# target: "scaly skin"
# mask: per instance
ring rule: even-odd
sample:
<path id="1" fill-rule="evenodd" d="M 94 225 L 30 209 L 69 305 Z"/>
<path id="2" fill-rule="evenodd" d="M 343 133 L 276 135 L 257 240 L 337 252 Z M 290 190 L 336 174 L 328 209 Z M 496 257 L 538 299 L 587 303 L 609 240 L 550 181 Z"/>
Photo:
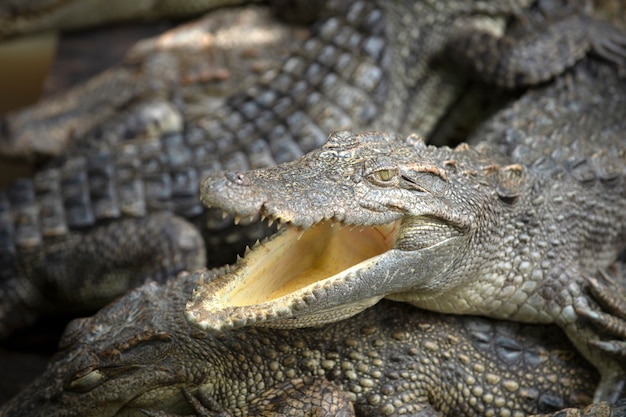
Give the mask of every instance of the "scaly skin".
<path id="1" fill-rule="evenodd" d="M 611 264 L 626 247 L 626 120 L 626 83 L 612 67 L 588 60 L 555 84 L 529 93 L 485 125 L 475 136 L 484 141 L 473 147 L 463 144 L 454 149 L 426 146 L 419 138 L 372 132 L 353 135 L 346 132 L 333 133 L 323 147 L 295 161 L 271 168 L 244 172 L 222 172 L 207 177 L 203 183 L 203 202 L 239 216 L 261 215 L 289 226 L 280 234 L 249 252 L 228 274 L 199 286 L 188 308 L 188 317 L 204 328 L 215 329 L 253 324 L 303 326 L 345 318 L 385 297 L 408 302 L 419 307 L 447 313 L 475 314 L 526 322 L 557 323 L 581 351 L 604 375 L 595 399 L 615 399 L 623 383 L 624 369 L 592 345 L 600 340 L 599 332 L 580 319 L 590 308 L 589 296 L 584 292 L 588 279 Z"/>
<path id="2" fill-rule="evenodd" d="M 597 379 L 597 373 L 580 357 L 558 329 L 552 326 L 528 325 L 469 317 L 436 314 L 388 301 L 347 320 L 314 329 L 280 330 L 249 328 L 218 334 L 201 332 L 186 322 L 182 309 L 198 279 L 211 280 L 215 272 L 200 271 L 192 274 L 182 274 L 162 285 L 151 283 L 133 291 L 90 318 L 76 320 L 69 325 L 59 345 L 60 350 L 52 360 L 44 374 L 0 409 L 1 417 L 110 416 L 144 416 L 142 410 L 153 417 L 173 414 L 224 415 L 301 415 L 309 409 L 330 415 L 391 416 L 404 412 L 421 415 L 460 416 L 510 415 L 519 416 L 588 404 Z M 623 413 L 625 405 L 605 406 L 607 410 Z"/>
<path id="3" fill-rule="evenodd" d="M 592 50 L 619 62 L 624 37 L 606 24 L 592 20 L 574 1 L 552 11 L 527 6 L 528 0 L 485 2 L 450 0 L 435 9 L 426 1 L 360 2 L 329 1 L 319 7 L 319 17 L 306 41 L 291 35 L 283 45 L 290 53 L 277 64 L 272 58 L 260 77 L 242 74 L 237 92 L 212 89 L 229 73 L 211 66 L 214 48 L 194 49 L 231 35 L 228 23 L 218 32 L 209 24 L 162 37 L 146 54 L 138 47 L 123 66 L 83 86 L 54 103 L 9 116 L 4 121 L 0 149 L 3 155 L 32 157 L 62 155 L 48 163 L 30 180 L 20 181 L 0 195 L 0 281 L 0 336 L 40 315 L 42 299 L 71 308 L 97 308 L 96 300 L 88 298 L 69 303 L 61 302 L 72 296 L 97 292 L 100 297 L 112 299 L 138 283 L 202 265 L 205 254 L 212 266 L 235 258 L 217 252 L 232 240 L 243 250 L 242 236 L 226 234 L 224 221 L 203 210 L 198 193 L 200 178 L 216 170 L 259 168 L 293 159 L 322 144 L 329 130 L 387 128 L 400 132 L 428 132 L 458 94 L 464 81 L 445 68 L 462 60 L 496 85 L 537 83 L 557 74 Z M 186 248 L 185 253 L 153 253 L 147 258 L 163 260 L 146 266 L 145 248 L 163 238 L 166 229 L 164 249 Z M 282 37 L 267 20 L 260 41 Z M 142 241 L 118 239 L 119 232 L 141 230 Z M 85 282 L 79 271 L 91 268 L 101 276 Z M 144 228 L 151 216 L 162 216 L 159 229 Z M 167 54 L 173 44 L 192 53 Z M 83 257 L 74 258 L 72 248 L 83 248 Z M 95 243 L 106 242 L 113 250 L 101 250 Z M 248 235 L 261 236 L 257 223 Z M 183 61 L 179 57 L 192 55 L 198 62 Z M 490 32 L 485 32 L 485 20 L 490 21 Z M 196 76 L 185 77 L 182 67 Z M 494 20 L 507 30 L 502 32 Z M 201 232 L 207 245 L 199 240 Z"/>

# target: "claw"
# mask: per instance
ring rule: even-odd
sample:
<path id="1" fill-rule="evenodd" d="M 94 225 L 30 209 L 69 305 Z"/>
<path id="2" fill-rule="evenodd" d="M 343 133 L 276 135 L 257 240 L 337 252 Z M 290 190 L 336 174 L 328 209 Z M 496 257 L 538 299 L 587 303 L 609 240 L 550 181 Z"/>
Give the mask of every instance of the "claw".
<path id="1" fill-rule="evenodd" d="M 603 280 L 606 284 L 600 282 L 594 278 L 588 278 L 587 280 L 591 294 L 602 306 L 606 310 L 610 312 L 615 316 L 620 318 L 626 321 L 626 295 L 621 288 L 605 271 L 601 270 L 600 274 Z"/>
<path id="2" fill-rule="evenodd" d="M 626 49 L 620 45 L 613 43 L 603 44 L 596 47 L 595 49 L 598 54 L 605 59 L 619 66 L 624 66 L 626 60 L 624 57 L 626 54 Z"/>
<path id="3" fill-rule="evenodd" d="M 626 341 L 595 341 L 591 342 L 593 346 L 610 354 L 619 356 L 626 357 Z"/>
<path id="4" fill-rule="evenodd" d="M 626 36 L 625 36 L 611 25 L 605 23 L 596 25 L 592 29 L 591 42 L 593 51 L 601 57 L 621 67 L 626 63 Z"/>
<path id="5" fill-rule="evenodd" d="M 588 307 L 576 306 L 575 309 L 576 313 L 580 316 L 589 319 L 600 331 L 608 333 L 616 337 L 626 338 L 626 321 L 607 313 L 600 312 L 589 309 Z"/>

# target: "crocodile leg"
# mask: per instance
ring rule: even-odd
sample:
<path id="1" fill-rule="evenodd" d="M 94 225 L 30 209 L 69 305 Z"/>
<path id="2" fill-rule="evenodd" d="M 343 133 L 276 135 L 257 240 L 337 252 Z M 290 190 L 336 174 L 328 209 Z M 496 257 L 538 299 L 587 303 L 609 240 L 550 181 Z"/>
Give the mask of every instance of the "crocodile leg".
<path id="1" fill-rule="evenodd" d="M 600 312 L 595 312 L 589 309 L 582 308 L 579 310 L 581 315 L 588 318 L 594 322 L 601 330 L 626 338 L 626 291 L 623 285 L 615 282 L 605 270 L 599 270 L 597 278 L 589 277 L 587 279 L 589 291 L 593 296 L 609 314 Z M 618 264 L 617 268 L 621 269 Z"/>
<path id="2" fill-rule="evenodd" d="M 626 282 L 622 264 L 617 262 L 611 266 L 613 276 L 621 280 L 618 282 L 604 269 L 599 270 L 596 277 L 586 277 L 589 292 L 598 303 L 603 310 L 598 311 L 587 306 L 576 306 L 576 311 L 580 316 L 589 320 L 602 332 L 612 336 L 626 339 Z"/>
<path id="3" fill-rule="evenodd" d="M 587 319 L 599 330 L 601 334 L 616 339 L 612 340 L 601 339 L 591 342 L 592 345 L 611 357 L 615 358 L 624 369 L 624 360 L 626 356 L 626 293 L 623 280 L 618 283 L 608 275 L 606 271 L 601 270 L 595 278 L 587 278 L 589 291 L 604 311 L 598 311 L 589 307 L 577 306 L 576 311 L 581 317 Z M 611 380 L 603 378 L 595 396 L 608 396 L 607 392 L 618 392 L 624 390 L 626 382 L 624 376 L 625 370 L 615 369 L 614 376 Z M 617 278 L 624 277 L 621 265 L 616 262 Z"/>
<path id="4" fill-rule="evenodd" d="M 584 7 L 573 0 L 560 8 L 541 2 L 532 7 L 502 34 L 466 28 L 457 32 L 457 36 L 449 41 L 446 48 L 446 55 L 453 61 L 467 68 L 475 78 L 509 88 L 535 84 L 551 79 L 583 58 L 591 51 L 597 55 L 619 66 L 626 65 L 626 35 L 615 27 L 602 21 L 592 19 L 576 8 Z"/>

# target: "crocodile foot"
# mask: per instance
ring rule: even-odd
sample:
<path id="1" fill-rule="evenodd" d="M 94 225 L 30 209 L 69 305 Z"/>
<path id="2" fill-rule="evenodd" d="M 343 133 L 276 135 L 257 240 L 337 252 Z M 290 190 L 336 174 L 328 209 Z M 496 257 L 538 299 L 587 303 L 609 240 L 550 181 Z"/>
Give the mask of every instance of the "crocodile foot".
<path id="1" fill-rule="evenodd" d="M 604 311 L 597 311 L 592 309 L 587 306 L 577 306 L 576 311 L 578 315 L 587 319 L 597 327 L 600 332 L 615 337 L 626 339 L 626 290 L 622 284 L 617 282 L 605 271 L 601 270 L 597 277 L 587 277 L 588 290 Z M 607 343 L 600 341 L 596 341 L 604 347 Z M 626 356 L 626 348 L 620 355 Z M 615 340 L 608 345 L 615 345 Z M 626 345 L 626 340 L 622 344 Z"/>
<path id="2" fill-rule="evenodd" d="M 603 379 L 596 391 L 595 398 L 614 398 L 620 391 L 624 393 L 626 382 L 624 360 L 626 356 L 626 291 L 623 278 L 625 276 L 619 265 L 615 264 L 616 272 L 611 275 L 622 278 L 621 282 L 616 282 L 606 271 L 600 270 L 596 277 L 587 277 L 588 290 L 603 311 L 599 311 L 587 306 L 576 306 L 576 311 L 579 316 L 588 320 L 598 331 L 600 336 L 604 336 L 605 339 L 601 338 L 588 342 L 593 346 L 603 351 L 622 365 L 622 369 L 612 369 L 609 375 L 603 375 Z"/>
<path id="3" fill-rule="evenodd" d="M 618 68 L 623 68 L 626 64 L 626 35 L 620 30 L 605 22 L 596 21 L 590 24 L 588 28 L 590 32 L 589 38 L 591 45 L 591 49 L 599 56 L 617 65 Z"/>

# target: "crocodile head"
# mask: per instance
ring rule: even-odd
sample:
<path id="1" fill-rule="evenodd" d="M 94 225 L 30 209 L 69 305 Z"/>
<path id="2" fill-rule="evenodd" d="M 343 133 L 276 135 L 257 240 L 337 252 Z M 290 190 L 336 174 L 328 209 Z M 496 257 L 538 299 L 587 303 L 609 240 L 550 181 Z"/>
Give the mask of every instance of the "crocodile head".
<path id="1" fill-rule="evenodd" d="M 409 292 L 420 297 L 428 297 L 464 283 L 457 275 L 466 267 L 464 263 L 483 223 L 490 221 L 489 210 L 496 209 L 494 204 L 509 205 L 518 193 L 523 173 L 520 166 L 501 167 L 488 158 L 489 153 L 462 145 L 455 149 L 427 146 L 419 137 L 412 135 L 405 139 L 391 134 L 372 132 L 353 135 L 348 132 L 332 133 L 324 146 L 294 161 L 270 168 L 246 172 L 220 172 L 207 177 L 202 184 L 203 204 L 218 207 L 237 218 L 258 215 L 280 225 L 278 233 L 253 247 L 225 274 L 197 286 L 186 310 L 188 320 L 206 330 L 217 330 L 254 324 L 281 327 L 298 327 L 315 325 L 346 318 L 372 305 L 385 296 Z"/>

